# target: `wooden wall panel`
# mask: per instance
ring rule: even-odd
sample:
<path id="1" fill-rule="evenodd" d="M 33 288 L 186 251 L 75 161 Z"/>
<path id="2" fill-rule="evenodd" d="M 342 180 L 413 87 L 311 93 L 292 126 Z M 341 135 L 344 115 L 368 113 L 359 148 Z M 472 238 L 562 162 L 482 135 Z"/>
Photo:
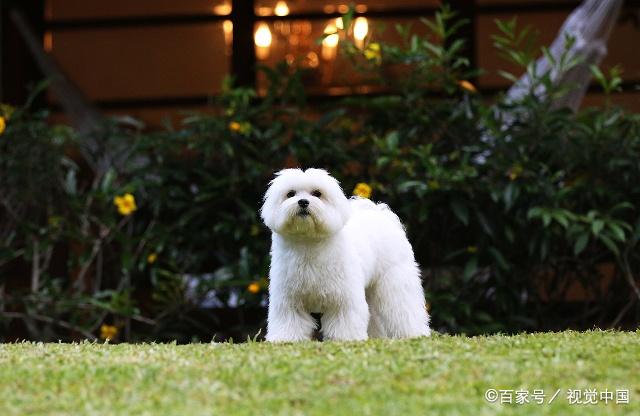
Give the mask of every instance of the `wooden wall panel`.
<path id="1" fill-rule="evenodd" d="M 229 63 L 226 55 L 222 25 L 217 23 L 192 25 L 88 30 L 61 32 L 54 32 L 52 36 L 52 53 L 67 73 L 92 100 L 111 100 L 139 98 L 199 96 L 215 94 L 220 91 L 222 79 L 228 71 Z"/>
<path id="2" fill-rule="evenodd" d="M 76 19 L 118 17 L 181 14 L 194 14 L 198 13 L 213 14 L 215 6 L 223 4 L 225 0 L 47 0 L 46 13 L 46 18 L 59 20 Z"/>

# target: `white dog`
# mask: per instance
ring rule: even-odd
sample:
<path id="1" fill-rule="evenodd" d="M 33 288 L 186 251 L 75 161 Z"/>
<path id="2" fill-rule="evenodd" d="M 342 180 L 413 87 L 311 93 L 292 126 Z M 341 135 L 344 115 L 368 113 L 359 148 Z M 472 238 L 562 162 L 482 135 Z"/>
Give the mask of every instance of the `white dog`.
<path id="1" fill-rule="evenodd" d="M 363 340 L 369 338 L 400 338 L 430 335 L 429 321 L 418 267 L 414 259 L 413 251 L 398 217 L 384 204 L 376 204 L 367 199 L 358 198 L 349 200 L 344 195 L 337 180 L 321 169 L 286 169 L 277 173 L 266 193 L 261 211 L 262 218 L 272 233 L 267 340 L 273 342 L 300 341 L 310 339 L 317 324 L 309 313 L 322 313 L 321 325 L 324 338 L 332 340 Z"/>

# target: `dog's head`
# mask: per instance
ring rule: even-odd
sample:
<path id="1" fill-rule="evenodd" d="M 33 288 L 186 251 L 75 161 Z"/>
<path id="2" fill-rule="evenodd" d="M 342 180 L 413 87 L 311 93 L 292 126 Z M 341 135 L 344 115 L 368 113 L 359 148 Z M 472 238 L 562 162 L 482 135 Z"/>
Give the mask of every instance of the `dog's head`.
<path id="1" fill-rule="evenodd" d="M 285 169 L 275 174 L 276 178 L 271 181 L 264 198 L 264 203 L 261 209 L 261 216 L 264 222 L 272 231 L 285 236 L 291 236 L 315 239 L 326 237 L 336 233 L 344 226 L 350 216 L 350 205 L 337 180 L 321 169 Z"/>

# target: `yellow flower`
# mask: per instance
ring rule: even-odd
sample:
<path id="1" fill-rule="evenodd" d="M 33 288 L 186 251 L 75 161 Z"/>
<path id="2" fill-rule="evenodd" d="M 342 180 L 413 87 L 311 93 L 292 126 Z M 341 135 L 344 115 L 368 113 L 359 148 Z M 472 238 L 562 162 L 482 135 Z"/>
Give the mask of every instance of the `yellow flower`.
<path id="1" fill-rule="evenodd" d="M 118 333 L 118 328 L 115 326 L 111 325 L 103 324 L 100 329 L 100 338 L 108 341 L 116 337 Z"/>
<path id="2" fill-rule="evenodd" d="M 244 135 L 248 134 L 251 130 L 251 124 L 247 122 L 245 122 L 231 121 L 228 126 L 229 130 L 235 133 Z"/>
<path id="3" fill-rule="evenodd" d="M 128 216 L 137 210 L 135 199 L 133 195 L 129 193 L 124 194 L 126 195 L 120 196 L 116 196 L 114 199 L 114 205 L 116 205 L 120 214 L 124 216 Z"/>
<path id="4" fill-rule="evenodd" d="M 156 262 L 158 257 L 157 253 L 153 252 L 154 253 L 150 253 L 147 257 L 147 262 L 150 264 L 152 264 Z"/>
<path id="5" fill-rule="evenodd" d="M 379 64 L 381 60 L 381 48 L 379 43 L 373 42 L 368 45 L 364 51 L 364 55 L 366 59 L 370 61 L 374 61 Z"/>
<path id="6" fill-rule="evenodd" d="M 11 118 L 12 114 L 16 111 L 14 107 L 7 104 L 0 104 L 0 116 L 4 117 L 5 121 Z"/>
<path id="7" fill-rule="evenodd" d="M 468 246 L 466 249 L 467 252 L 473 254 L 478 252 L 478 247 L 476 246 Z"/>
<path id="8" fill-rule="evenodd" d="M 256 294 L 260 291 L 261 288 L 259 283 L 257 282 L 253 282 L 247 286 L 247 290 L 251 293 Z"/>
<path id="9" fill-rule="evenodd" d="M 438 181 L 436 180 L 429 180 L 427 183 L 428 187 L 434 190 L 439 189 L 440 187 L 440 185 Z"/>
<path id="10" fill-rule="evenodd" d="M 3 134 L 6 128 L 6 121 L 4 117 L 2 116 L 0 116 L 0 135 Z"/>
<path id="11" fill-rule="evenodd" d="M 241 125 L 239 122 L 235 121 L 231 121 L 228 126 L 230 131 L 235 132 L 239 132 L 241 129 Z"/>
<path id="12" fill-rule="evenodd" d="M 49 226 L 56 228 L 57 227 L 60 225 L 63 219 L 62 217 L 58 216 L 52 216 L 48 217 L 48 222 Z"/>
<path id="13" fill-rule="evenodd" d="M 469 92 L 473 93 L 477 93 L 477 89 L 476 88 L 472 83 L 466 80 L 460 80 L 462 81 L 458 81 L 458 85 L 463 89 Z"/>
<path id="14" fill-rule="evenodd" d="M 372 190 L 371 186 L 366 183 L 358 183 L 355 187 L 353 191 L 353 195 L 358 196 L 364 198 L 370 198 L 371 194 L 372 194 Z"/>
<path id="15" fill-rule="evenodd" d="M 523 171 L 523 167 L 520 165 L 514 165 L 507 173 L 507 175 L 511 181 L 515 181 L 521 174 Z"/>

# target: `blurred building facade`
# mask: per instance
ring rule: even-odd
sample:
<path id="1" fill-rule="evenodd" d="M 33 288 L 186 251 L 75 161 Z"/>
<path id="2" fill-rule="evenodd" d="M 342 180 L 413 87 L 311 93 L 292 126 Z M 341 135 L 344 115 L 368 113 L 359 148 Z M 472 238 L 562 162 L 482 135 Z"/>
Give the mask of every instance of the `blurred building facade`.
<path id="1" fill-rule="evenodd" d="M 213 97 L 219 94 L 224 76 L 233 75 L 239 83 L 264 87 L 264 81 L 256 70 L 258 64 L 272 65 L 284 61 L 307 70 L 304 80 L 310 94 L 317 98 L 369 93 L 373 90 L 338 53 L 340 38 L 330 36 L 320 43 L 323 33 L 333 33 L 341 24 L 339 16 L 347 11 L 349 2 L 324 0 L 113 0 L 30 0 L 20 6 L 42 40 L 43 49 L 53 56 L 70 79 L 103 111 L 109 114 L 127 114 L 142 119 L 150 126 L 159 126 L 164 118 L 177 119 L 182 111 L 207 109 Z M 581 2 L 573 0 L 453 0 L 448 3 L 470 22 L 460 33 L 469 43 L 465 53 L 471 62 L 486 71 L 474 81 L 481 91 L 492 93 L 508 88 L 509 82 L 498 75 L 498 69 L 510 69 L 492 47 L 491 34 L 496 33 L 495 19 L 507 19 L 517 15 L 519 25 L 530 25 L 539 30 L 540 45 L 550 44 L 564 19 Z M 441 0 L 362 0 L 355 3 L 355 24 L 350 35 L 356 44 L 374 41 L 397 42 L 401 39 L 393 27 L 397 24 L 411 24 L 416 31 L 423 30 L 418 17 L 433 15 Z M 627 1 L 624 12 L 612 35 L 604 67 L 621 64 L 627 91 L 615 96 L 615 103 L 640 111 L 640 95 L 635 87 L 640 81 L 640 58 L 635 51 L 635 40 L 640 37 L 638 26 L 640 1 Z M 2 18 L 2 81 L 1 100 L 17 103 L 26 96 L 25 85 L 43 77 L 9 19 L 5 6 Z M 54 108 L 53 120 L 64 120 L 56 96 L 50 92 L 41 103 Z M 597 88 L 593 88 L 585 100 L 585 105 L 596 104 L 603 99 Z M 6 0 L 1 0 L 4 6 L 12 5 Z"/>

